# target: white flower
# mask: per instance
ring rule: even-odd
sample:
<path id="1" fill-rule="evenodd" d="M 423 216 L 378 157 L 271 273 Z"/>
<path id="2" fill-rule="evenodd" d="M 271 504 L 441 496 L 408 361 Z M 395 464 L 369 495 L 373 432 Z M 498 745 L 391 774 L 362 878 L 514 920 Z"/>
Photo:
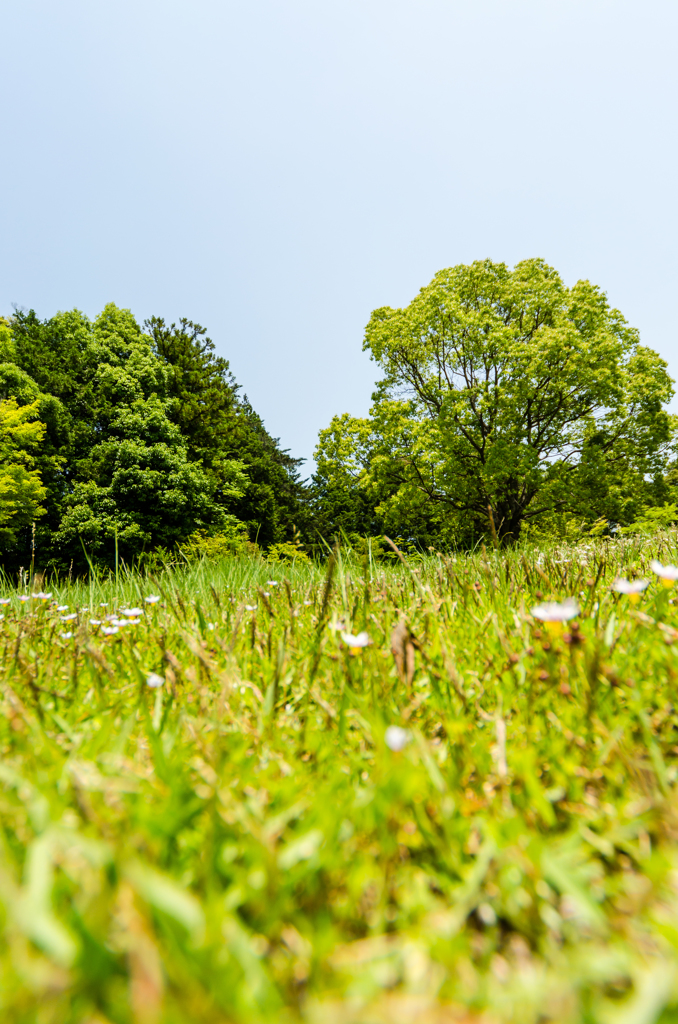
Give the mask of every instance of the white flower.
<path id="1" fill-rule="evenodd" d="M 267 580 L 267 585 L 274 587 L 278 586 L 280 584 L 276 581 L 272 580 Z"/>
<path id="2" fill-rule="evenodd" d="M 144 598 L 145 603 L 150 604 L 154 604 L 160 601 L 160 597 L 157 595 L 149 595 Z"/>
<path id="3" fill-rule="evenodd" d="M 0 614 L 0 621 L 3 621 L 5 619 L 5 615 L 4 614 Z"/>
<path id="4" fill-rule="evenodd" d="M 10 603 L 12 599 L 8 598 L 0 598 L 0 605 L 6 605 Z"/>
<path id="5" fill-rule="evenodd" d="M 61 620 L 62 622 L 66 622 L 71 621 L 77 618 L 77 613 L 70 613 L 70 614 L 62 616 L 61 615 Z"/>
<path id="6" fill-rule="evenodd" d="M 664 586 L 670 589 L 678 579 L 678 567 L 670 565 L 664 566 L 657 560 L 652 560 L 650 566 L 653 572 L 661 579 Z"/>
<path id="7" fill-rule="evenodd" d="M 384 737 L 386 744 L 393 752 L 401 752 L 409 741 L 409 735 L 408 731 L 398 726 L 390 726 L 386 729 Z"/>
<path id="8" fill-rule="evenodd" d="M 59 605 L 56 610 L 59 612 L 64 612 L 68 610 L 69 606 L 67 605 Z"/>
<path id="9" fill-rule="evenodd" d="M 19 595 L 19 601 L 23 602 L 27 602 L 31 599 L 30 596 L 26 595 Z"/>
<path id="10" fill-rule="evenodd" d="M 114 625 L 109 627 L 103 625 L 101 632 L 106 635 L 111 635 L 115 634 L 119 632 L 119 627 Z"/>
<path id="11" fill-rule="evenodd" d="M 52 597 L 52 592 L 46 593 L 41 591 L 37 593 L 32 594 L 32 598 L 43 600 L 43 601 L 48 600 Z"/>
<path id="12" fill-rule="evenodd" d="M 567 598 L 562 603 L 554 602 L 547 602 L 534 607 L 531 612 L 534 617 L 546 622 L 556 622 L 560 623 L 575 617 L 580 611 L 577 601 L 573 598 Z"/>
<path id="13" fill-rule="evenodd" d="M 636 597 L 648 587 L 650 581 L 640 580 L 630 581 L 624 578 L 617 578 L 612 585 L 612 589 L 616 592 L 622 594 Z"/>
<path id="14" fill-rule="evenodd" d="M 342 639 L 346 645 L 350 648 L 352 652 L 357 652 L 371 643 L 368 633 L 363 631 L 356 635 L 349 634 L 344 632 L 341 633 Z"/>
<path id="15" fill-rule="evenodd" d="M 60 634 L 60 638 L 67 640 L 72 638 L 74 633 L 70 632 L 64 632 Z"/>
<path id="16" fill-rule="evenodd" d="M 303 604 L 305 606 L 311 606 L 313 602 L 309 601 L 304 601 Z"/>
<path id="17" fill-rule="evenodd" d="M 99 607 L 103 608 L 107 608 L 108 607 L 108 603 L 107 602 L 105 603 L 100 603 Z"/>
<path id="18" fill-rule="evenodd" d="M 157 673 L 151 672 L 148 676 L 146 681 L 148 686 L 152 688 L 158 688 L 164 685 L 164 678 Z"/>
<path id="19" fill-rule="evenodd" d="M 93 618 L 89 620 L 90 625 L 96 626 L 101 625 L 101 620 L 95 619 L 94 620 Z"/>
<path id="20" fill-rule="evenodd" d="M 256 604 L 254 605 L 246 605 L 244 606 L 246 610 L 250 611 L 254 611 L 258 608 Z"/>
<path id="21" fill-rule="evenodd" d="M 143 609 L 137 608 L 129 608 L 125 609 L 121 609 L 121 614 L 131 618 L 135 618 L 143 614 Z"/>

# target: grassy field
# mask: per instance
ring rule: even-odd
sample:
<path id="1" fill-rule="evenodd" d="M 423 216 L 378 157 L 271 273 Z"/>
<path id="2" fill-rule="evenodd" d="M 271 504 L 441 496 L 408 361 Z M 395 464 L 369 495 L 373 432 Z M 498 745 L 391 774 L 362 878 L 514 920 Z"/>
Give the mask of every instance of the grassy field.
<path id="1" fill-rule="evenodd" d="M 382 562 L 344 552 L 326 566 L 277 566 L 253 559 L 200 564 L 149 578 L 137 576 L 64 586 L 6 584 L 3 609 L 0 739 L 0 1020 L 14 1024 L 213 1024 L 220 1022 L 395 1024 L 585 1022 L 624 1024 L 678 1021 L 678 604 L 649 568 L 650 558 L 678 562 L 675 534 L 647 541 L 619 540 L 545 549 Z M 561 627 L 536 620 L 530 610 L 542 600 L 576 597 L 581 612 Z M 638 602 L 612 590 L 616 576 L 652 580 Z M 29 597 L 42 586 L 52 595 Z"/>

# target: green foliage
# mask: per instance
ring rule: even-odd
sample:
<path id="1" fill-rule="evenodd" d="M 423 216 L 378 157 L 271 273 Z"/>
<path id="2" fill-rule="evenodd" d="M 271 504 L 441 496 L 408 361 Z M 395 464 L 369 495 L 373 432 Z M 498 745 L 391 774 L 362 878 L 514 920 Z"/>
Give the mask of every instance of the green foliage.
<path id="1" fill-rule="evenodd" d="M 128 1024 L 390 1022 L 426 1024 L 473 1019 L 520 1024 L 671 1020 L 678 1010 L 676 791 L 678 785 L 675 591 L 652 581 L 637 605 L 610 589 L 616 575 L 654 579 L 649 561 L 678 561 L 676 534 L 649 540 L 638 537 L 383 564 L 339 550 L 328 569 L 238 557 L 162 571 L 152 582 L 136 572 L 51 588 L 54 594 L 19 602 L 48 585 L 3 589 L 0 743 L 1 754 L 0 1015 L 6 1021 Z M 567 631 L 540 622 L 530 611 L 539 600 L 575 595 L 582 607 Z M 372 643 L 352 650 L 341 636 L 363 631 Z"/>
<path id="2" fill-rule="evenodd" d="M 265 547 L 277 542 L 291 540 L 294 530 L 304 524 L 303 488 L 298 479 L 297 469 L 301 461 L 290 457 L 268 433 L 246 398 L 241 400 L 227 361 L 214 355 L 214 345 L 203 327 L 185 319 L 169 326 L 161 318 L 153 318 L 145 323 L 155 352 L 168 373 L 167 394 L 175 400 L 173 416 L 188 443 L 189 459 L 200 461 L 215 482 L 217 498 L 221 495 L 224 481 L 228 487 L 228 458 L 238 459 L 247 479 L 235 501 L 230 494 L 224 500 L 226 507 L 247 526 L 250 539 Z"/>
<path id="3" fill-rule="evenodd" d="M 441 271 L 405 309 L 378 308 L 367 326 L 364 345 L 383 371 L 369 420 L 336 419 L 321 436 L 318 452 L 322 490 L 333 496 L 332 481 L 353 482 L 356 503 L 368 494 L 382 529 L 417 537 L 422 544 L 472 540 L 495 529 L 499 536 L 516 541 L 525 523 L 555 511 L 592 519 L 602 516 L 629 524 L 648 502 L 647 478 L 661 474 L 669 448 L 671 422 L 662 408 L 674 392 L 664 364 L 657 354 L 641 346 L 636 333 L 597 287 L 584 280 L 567 289 L 556 272 L 540 260 L 526 260 L 512 269 L 488 260 Z"/>
<path id="4" fill-rule="evenodd" d="M 37 551 L 41 566 L 87 568 L 87 559 L 111 567 L 117 557 L 131 564 L 155 550 L 171 560 L 189 537 L 222 537 L 207 546 L 218 551 L 236 520 L 260 545 L 292 540 L 296 524 L 303 523 L 303 490 L 296 473 L 297 461 L 280 450 L 246 400 L 241 401 L 226 361 L 214 355 L 213 345 L 201 327 L 185 319 L 169 327 L 158 317 L 147 322 L 145 334 L 130 312 L 109 304 L 94 321 L 75 309 L 41 322 L 34 313 L 18 312 L 11 322 L 0 324 L 0 389 L 0 397 L 16 399 L 21 406 L 37 402 L 45 436 L 34 463 L 45 487 L 45 513 L 37 528 Z M 5 566 L 26 564 L 30 534 L 6 536 Z"/>
<path id="5" fill-rule="evenodd" d="M 44 436 L 45 425 L 38 420 L 39 402 L 20 407 L 14 399 L 2 399 L 0 403 L 0 539 L 9 543 L 13 542 L 19 530 L 31 524 L 45 512 L 42 503 L 46 493 L 35 465 L 34 454 Z"/>
<path id="6" fill-rule="evenodd" d="M 250 542 L 244 525 L 234 517 L 229 517 L 228 521 L 223 524 L 219 533 L 210 535 L 204 530 L 197 531 L 178 547 L 181 553 L 189 562 L 204 559 L 215 560 L 229 555 L 240 554 L 255 555 L 258 551 L 257 546 Z"/>

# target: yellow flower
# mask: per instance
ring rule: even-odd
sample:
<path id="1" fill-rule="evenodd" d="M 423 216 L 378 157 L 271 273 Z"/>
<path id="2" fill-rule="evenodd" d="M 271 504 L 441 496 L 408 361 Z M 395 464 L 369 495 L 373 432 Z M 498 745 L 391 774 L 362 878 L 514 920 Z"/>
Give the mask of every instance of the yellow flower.
<path id="1" fill-rule="evenodd" d="M 360 654 L 362 649 L 371 643 L 368 633 L 364 631 L 354 636 L 354 635 L 342 632 L 342 639 L 349 648 L 352 655 Z"/>
<path id="2" fill-rule="evenodd" d="M 544 622 L 549 633 L 556 635 L 560 633 L 562 629 L 562 623 L 576 616 L 580 611 L 579 606 L 575 599 L 571 598 L 567 598 L 562 603 L 554 602 L 546 602 L 532 608 L 531 612 L 534 617 Z"/>
<path id="3" fill-rule="evenodd" d="M 678 577 L 678 567 L 670 565 L 664 566 L 657 560 L 652 560 L 650 566 L 653 572 L 661 579 L 663 586 L 669 589 L 673 587 Z"/>
<path id="4" fill-rule="evenodd" d="M 649 586 L 649 581 L 643 580 L 630 581 L 624 578 L 617 578 L 612 585 L 612 589 L 616 592 L 628 596 L 630 601 L 635 604 L 640 600 L 640 595 Z"/>

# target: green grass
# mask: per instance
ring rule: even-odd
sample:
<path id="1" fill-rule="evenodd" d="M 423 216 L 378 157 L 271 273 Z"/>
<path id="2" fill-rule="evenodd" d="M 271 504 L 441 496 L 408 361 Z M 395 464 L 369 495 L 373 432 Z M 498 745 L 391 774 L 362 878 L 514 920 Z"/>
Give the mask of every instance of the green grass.
<path id="1" fill-rule="evenodd" d="M 3 611 L 0 740 L 0 1020 L 20 1024 L 215 1024 L 228 1021 L 342 1024 L 543 1021 L 625 1024 L 678 1021 L 678 645 L 678 606 L 649 570 L 649 558 L 678 561 L 675 534 L 648 541 L 601 541 L 582 546 L 418 559 L 389 565 L 344 553 L 333 566 L 282 566 L 251 559 L 203 563 L 150 580 L 136 575 L 53 588 L 53 600 L 19 602 L 16 588 Z M 582 612 L 568 633 L 552 636 L 529 612 L 538 599 L 577 596 Z M 133 606 L 144 608 L 139 622 L 107 637 L 88 621 Z M 617 574 L 654 579 L 637 606 L 609 589 Z M 340 636 L 367 630 L 372 644 L 353 655 Z M 393 724 L 408 730 L 403 751 L 390 750 L 384 735 Z M 146 685 L 150 672 L 165 678 L 160 689 Z"/>

